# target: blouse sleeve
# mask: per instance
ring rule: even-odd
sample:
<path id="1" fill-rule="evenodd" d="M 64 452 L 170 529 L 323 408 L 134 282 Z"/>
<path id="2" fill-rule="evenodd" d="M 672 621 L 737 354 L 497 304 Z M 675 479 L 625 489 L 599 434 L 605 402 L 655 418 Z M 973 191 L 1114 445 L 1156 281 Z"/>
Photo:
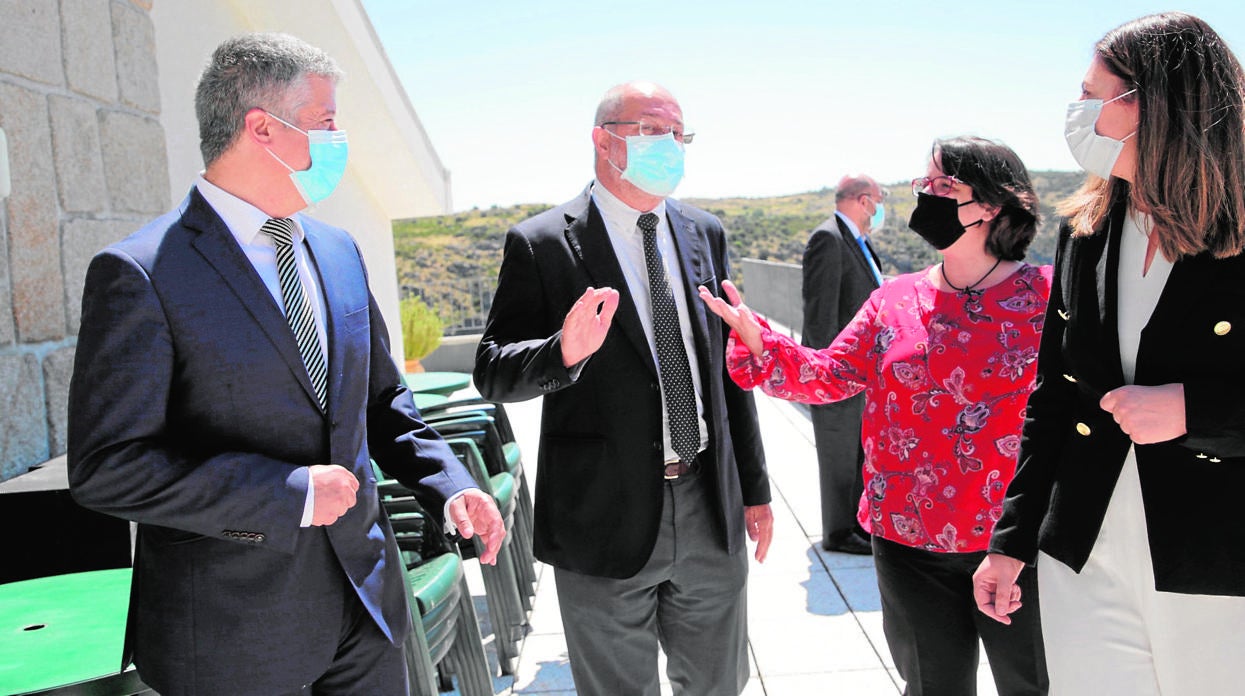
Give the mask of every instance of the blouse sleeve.
<path id="1" fill-rule="evenodd" d="M 727 345 L 726 363 L 732 378 L 741 388 L 748 389 L 759 387 L 765 394 L 786 400 L 812 404 L 825 404 L 844 400 L 859 393 L 866 387 L 869 375 L 874 371 L 879 352 L 873 349 L 879 290 L 875 291 L 850 322 L 827 348 L 819 350 L 800 345 L 789 337 L 772 330 L 764 317 L 757 317 L 762 324 L 762 355 L 758 358 L 740 341 L 737 333 L 732 330 Z"/>

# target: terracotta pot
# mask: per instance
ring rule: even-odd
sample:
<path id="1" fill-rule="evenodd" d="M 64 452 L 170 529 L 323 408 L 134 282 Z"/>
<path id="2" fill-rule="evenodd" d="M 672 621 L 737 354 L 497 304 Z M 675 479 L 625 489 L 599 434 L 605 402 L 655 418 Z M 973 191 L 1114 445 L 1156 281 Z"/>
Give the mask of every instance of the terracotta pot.
<path id="1" fill-rule="evenodd" d="M 424 372 L 425 369 L 418 359 L 409 359 L 404 361 L 404 373 L 417 373 Z"/>

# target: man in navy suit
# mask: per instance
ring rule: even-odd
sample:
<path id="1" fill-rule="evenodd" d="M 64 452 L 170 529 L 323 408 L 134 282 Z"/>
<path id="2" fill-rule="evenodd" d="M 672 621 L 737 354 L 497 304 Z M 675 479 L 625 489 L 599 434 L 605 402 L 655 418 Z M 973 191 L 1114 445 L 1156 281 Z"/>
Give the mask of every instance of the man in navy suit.
<path id="1" fill-rule="evenodd" d="M 482 395 L 503 402 L 544 396 L 537 474 L 534 543 L 536 556 L 553 566 L 576 691 L 582 696 L 658 695 L 658 643 L 668 656 L 667 672 L 675 694 L 738 694 L 748 680 L 745 532 L 757 542 L 756 559 L 764 559 L 771 535 L 770 493 L 754 401 L 728 378 L 724 368 L 726 325 L 706 312 L 696 293 L 699 286 L 717 294 L 729 273 L 725 233 L 716 217 L 668 197 L 681 178 L 684 144 L 691 141 L 675 97 L 657 85 L 637 81 L 612 88 L 599 105 L 592 133 L 596 180 L 570 202 L 522 222 L 508 233 L 496 294 L 477 356 L 475 378 Z"/>
<path id="2" fill-rule="evenodd" d="M 836 190 L 836 213 L 811 233 L 803 257 L 803 345 L 818 349 L 828 347 L 882 281 L 879 262 L 867 238 L 881 225 L 884 191 L 872 178 L 860 174 L 841 178 Z M 844 401 L 810 407 L 818 456 L 822 519 L 822 546 L 827 550 L 864 555 L 872 554 L 869 539 L 856 521 L 856 513 L 863 490 L 861 428 L 865 395 L 860 394 Z"/>
<path id="3" fill-rule="evenodd" d="M 179 207 L 95 256 L 88 271 L 70 398 L 68 458 L 72 493 L 85 506 L 139 522 L 127 643 L 142 678 L 162 694 L 407 694 L 402 642 L 410 627 L 401 560 L 387 520 L 381 513 L 370 459 L 432 502 L 464 536 L 480 534 L 486 545 L 483 561 L 493 562 L 505 529 L 497 510 L 434 431 L 423 423 L 390 356 L 386 327 L 368 287 L 361 253 L 348 233 L 297 214 L 332 191 L 345 169 L 345 134 L 335 128 L 335 85 L 341 71 L 325 53 L 287 34 L 254 34 L 232 38 L 217 48 L 197 87 L 196 108 L 206 169 Z"/>

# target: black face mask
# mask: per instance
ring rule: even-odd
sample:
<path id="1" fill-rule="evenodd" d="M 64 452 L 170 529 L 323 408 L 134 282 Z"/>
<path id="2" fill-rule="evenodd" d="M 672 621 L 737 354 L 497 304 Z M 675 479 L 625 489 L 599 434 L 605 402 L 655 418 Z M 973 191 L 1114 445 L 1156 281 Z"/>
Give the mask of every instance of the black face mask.
<path id="1" fill-rule="evenodd" d="M 918 192 L 918 202 L 910 217 L 908 227 L 939 251 L 946 249 L 959 240 L 967 228 L 982 224 L 983 220 L 979 220 L 966 226 L 961 224 L 958 215 L 958 208 L 975 202 L 971 200 L 960 205 L 955 199 Z"/>

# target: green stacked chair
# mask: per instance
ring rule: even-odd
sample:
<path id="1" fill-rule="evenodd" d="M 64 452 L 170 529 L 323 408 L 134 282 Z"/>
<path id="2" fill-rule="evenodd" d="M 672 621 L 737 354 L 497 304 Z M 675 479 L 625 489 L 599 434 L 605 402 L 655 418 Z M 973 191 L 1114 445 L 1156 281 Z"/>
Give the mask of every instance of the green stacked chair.
<path id="1" fill-rule="evenodd" d="M 465 432 L 457 436 L 447 436 L 446 441 L 471 472 L 482 489 L 493 497 L 505 523 L 507 533 L 494 565 L 480 565 L 496 646 L 499 663 L 503 674 L 513 674 L 518 655 L 518 646 L 523 637 L 527 622 L 522 593 L 516 573 L 514 519 L 516 486 L 513 477 L 505 472 L 489 475 L 484 467 L 484 460 L 472 436 L 479 433 Z M 460 542 L 459 547 L 464 557 L 477 557 L 484 549 L 483 542 L 476 536 L 471 539 Z"/>
<path id="2" fill-rule="evenodd" d="M 464 575 L 462 560 L 454 546 L 435 528 L 437 524 L 409 492 L 392 481 L 386 483 L 382 504 L 388 516 L 400 549 L 406 571 L 404 575 L 412 617 L 412 633 L 405 646 L 413 693 L 423 696 L 430 696 L 453 689 L 452 675 L 458 675 L 460 693 L 466 696 L 491 696 L 493 689 L 473 601 Z"/>
<path id="3" fill-rule="evenodd" d="M 520 593 L 525 611 L 530 611 L 536 583 L 535 560 L 531 549 L 534 525 L 532 500 L 523 467 L 519 448 L 504 409 L 501 405 L 477 399 L 455 400 L 421 412 L 427 422 L 443 436 L 472 437 L 483 457 L 487 472 L 492 476 L 505 471 L 514 478 L 518 486 L 515 518 L 516 554 L 516 574 L 522 586 Z"/>

